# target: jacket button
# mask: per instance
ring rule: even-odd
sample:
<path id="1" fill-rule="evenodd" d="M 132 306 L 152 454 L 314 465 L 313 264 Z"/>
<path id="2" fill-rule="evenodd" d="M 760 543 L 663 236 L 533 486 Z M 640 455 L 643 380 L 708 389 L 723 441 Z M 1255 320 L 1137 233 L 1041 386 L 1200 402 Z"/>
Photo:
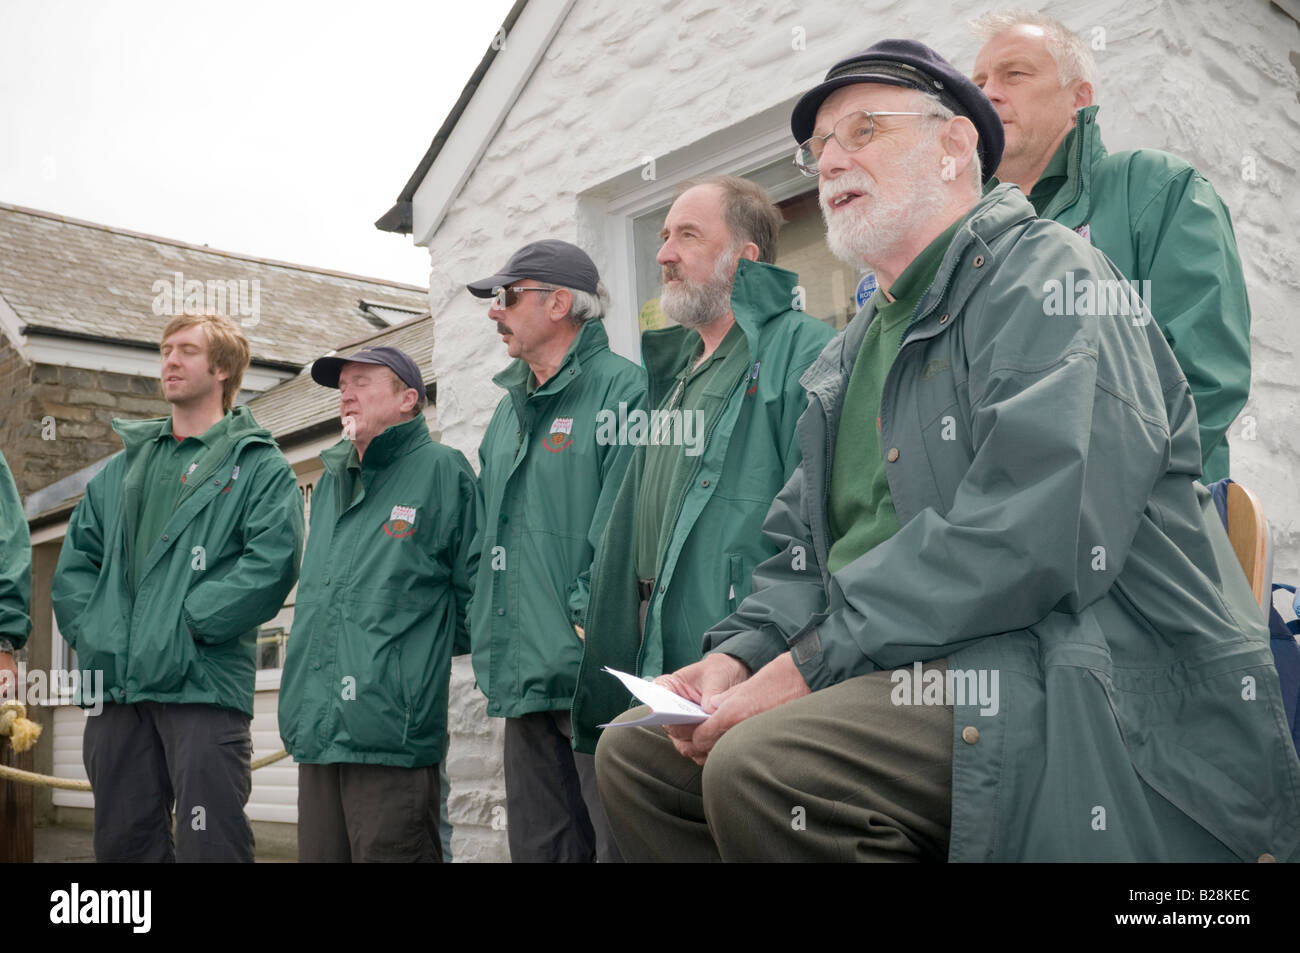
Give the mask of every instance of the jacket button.
<path id="1" fill-rule="evenodd" d="M 324 586 L 329 586 L 332 578 L 328 575 L 324 577 L 323 582 Z"/>
<path id="2" fill-rule="evenodd" d="M 939 320 L 940 325 L 946 324 L 950 318 L 950 313 L 944 313 Z"/>
<path id="3" fill-rule="evenodd" d="M 1259 863 L 1276 863 L 1276 858 L 1270 853 L 1266 852 L 1261 854 L 1257 861 Z"/>
<path id="4" fill-rule="evenodd" d="M 666 591 L 666 587 L 665 585 L 661 585 L 658 590 L 660 594 L 664 594 Z"/>
<path id="5" fill-rule="evenodd" d="M 886 456 L 888 462 L 896 462 L 899 458 L 900 454 L 898 449 L 896 448 L 890 448 Z"/>
<path id="6" fill-rule="evenodd" d="M 707 488 L 710 484 L 710 480 L 706 479 L 701 482 L 702 487 Z"/>
<path id="7" fill-rule="evenodd" d="M 504 608 L 498 608 L 495 613 L 499 616 L 504 616 L 505 612 Z"/>
<path id="8" fill-rule="evenodd" d="M 973 745 L 977 743 L 979 739 L 979 730 L 973 726 L 966 726 L 962 731 L 962 738 L 965 743 Z"/>
<path id="9" fill-rule="evenodd" d="M 570 367 L 569 372 L 570 376 L 574 375 L 575 373 L 575 369 L 571 368 Z"/>
<path id="10" fill-rule="evenodd" d="M 163 534 L 162 539 L 164 542 L 169 541 L 170 538 L 169 535 Z"/>
<path id="11" fill-rule="evenodd" d="M 311 666 L 312 670 L 319 670 L 321 666 L 319 662 L 313 662 Z"/>
<path id="12" fill-rule="evenodd" d="M 977 255 L 973 260 L 973 266 L 976 268 L 981 268 L 985 260 L 983 255 Z"/>

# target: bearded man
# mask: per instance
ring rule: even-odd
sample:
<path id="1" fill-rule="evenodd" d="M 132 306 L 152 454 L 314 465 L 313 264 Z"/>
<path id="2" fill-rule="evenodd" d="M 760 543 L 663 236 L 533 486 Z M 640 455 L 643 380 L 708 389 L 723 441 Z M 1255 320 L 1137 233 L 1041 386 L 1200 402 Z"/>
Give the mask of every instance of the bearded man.
<path id="1" fill-rule="evenodd" d="M 658 680 L 702 707 L 706 721 L 667 728 L 615 726 L 602 735 L 596 758 L 598 782 L 616 838 L 626 860 L 1125 861 L 1293 860 L 1300 856 L 1300 765 L 1289 736 L 1263 620 L 1204 485 L 1194 403 L 1186 380 L 1156 323 L 1101 294 L 1094 314 L 1055 315 L 1044 306 L 1052 282 L 1128 283 L 1106 256 L 1068 229 L 1043 219 L 1015 186 L 982 187 L 1003 152 L 1002 122 L 984 93 L 934 51 L 911 40 L 886 40 L 838 64 L 796 105 L 792 120 L 800 167 L 819 177 L 831 248 L 877 274 L 879 290 L 802 377 L 810 402 L 797 427 L 804 458 L 770 510 L 763 530 L 779 552 L 756 569 L 753 593 L 705 635 L 705 658 Z"/>
<path id="2" fill-rule="evenodd" d="M 798 380 L 833 335 L 832 327 L 795 308 L 802 298 L 796 275 L 773 265 L 782 218 L 763 188 L 740 177 L 717 177 L 691 181 L 677 197 L 666 216 L 657 260 L 664 271 L 660 307 L 675 326 L 643 333 L 642 348 L 652 411 L 641 429 L 632 420 L 621 438 L 637 444 L 593 565 L 583 660 L 574 705 L 574 743 L 578 751 L 594 752 L 599 725 L 627 709 L 630 695 L 603 667 L 655 676 L 700 660 L 703 634 L 749 595 L 754 567 L 778 551 L 761 533 L 762 521 L 774 497 L 795 470 L 801 456 L 794 427 L 808 400 Z"/>

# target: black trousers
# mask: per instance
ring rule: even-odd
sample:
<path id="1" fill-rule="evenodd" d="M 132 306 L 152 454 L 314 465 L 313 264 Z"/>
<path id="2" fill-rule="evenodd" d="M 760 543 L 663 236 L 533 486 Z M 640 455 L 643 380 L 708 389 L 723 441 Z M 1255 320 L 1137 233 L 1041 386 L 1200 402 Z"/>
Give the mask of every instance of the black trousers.
<path id="1" fill-rule="evenodd" d="M 571 744 L 570 712 L 565 711 L 531 713 L 506 720 L 504 751 L 508 841 L 512 862 L 559 863 L 622 862 L 597 786 L 594 756 L 575 752 Z"/>
<path id="2" fill-rule="evenodd" d="M 298 765 L 298 838 L 299 862 L 333 863 L 362 862 L 442 862 L 440 813 L 441 791 L 439 765 L 410 768 L 355 763 L 305 764 Z"/>
<path id="3" fill-rule="evenodd" d="M 132 704 L 106 704 L 98 715 L 87 716 L 82 756 L 94 793 L 94 849 L 97 862 L 254 862 L 254 837 L 244 809 L 251 792 L 251 719 L 242 712 L 208 705 L 143 702 Z M 175 808 L 175 842 L 172 834 L 173 804 Z"/>

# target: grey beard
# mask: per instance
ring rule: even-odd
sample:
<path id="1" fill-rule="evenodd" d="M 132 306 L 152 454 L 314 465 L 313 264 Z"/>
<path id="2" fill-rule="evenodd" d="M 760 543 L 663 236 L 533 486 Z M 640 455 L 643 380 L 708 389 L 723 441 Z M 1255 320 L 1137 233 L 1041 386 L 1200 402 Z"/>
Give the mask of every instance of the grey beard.
<path id="1" fill-rule="evenodd" d="M 735 272 L 719 274 L 717 270 L 707 282 L 700 284 L 683 283 L 675 288 L 663 287 L 660 296 L 660 308 L 667 319 L 683 327 L 696 329 L 713 323 L 729 312 Z M 729 264 L 725 259 L 720 261 L 724 264 Z"/>

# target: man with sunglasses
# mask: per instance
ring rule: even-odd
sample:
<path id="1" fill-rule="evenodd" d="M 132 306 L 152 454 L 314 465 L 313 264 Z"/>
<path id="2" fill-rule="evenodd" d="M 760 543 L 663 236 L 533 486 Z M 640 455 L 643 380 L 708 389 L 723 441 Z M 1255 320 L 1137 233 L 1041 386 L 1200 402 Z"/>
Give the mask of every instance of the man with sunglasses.
<path id="1" fill-rule="evenodd" d="M 592 755 L 573 752 L 569 714 L 583 649 L 579 625 L 585 615 L 592 559 L 633 448 L 600 438 L 602 411 L 617 416 L 641 409 L 645 398 L 644 374 L 637 365 L 611 352 L 602 322 L 609 296 L 591 259 L 578 246 L 546 239 L 520 248 L 499 272 L 466 286 L 474 296 L 491 300 L 488 313 L 514 362 L 492 379 L 505 390 L 479 449 L 485 515 L 478 541 L 480 559 L 469 616 L 473 668 L 490 716 L 505 717 L 505 768 L 508 842 L 514 862 L 582 862 L 619 860 L 596 787 Z"/>
<path id="2" fill-rule="evenodd" d="M 886 40 L 840 63 L 795 106 L 792 122 L 800 167 L 817 175 L 831 250 L 877 274 L 879 289 L 802 378 L 811 400 L 797 427 L 803 460 L 774 503 L 763 529 L 781 551 L 756 569 L 753 594 L 705 635 L 705 658 L 658 681 L 700 705 L 707 718 L 694 726 L 607 728 L 596 751 L 600 786 L 621 849 L 628 860 L 1121 861 L 1296 860 L 1300 855 L 1300 764 L 1291 743 L 1263 620 L 1204 485 L 1192 394 L 1169 346 L 1140 301 L 1053 314 L 1050 287 L 1064 278 L 1099 289 L 1128 281 L 1106 256 L 1057 223 L 1040 219 L 1018 188 L 982 188 L 1002 157 L 1002 122 L 984 93 L 935 52 L 912 40 Z"/>

